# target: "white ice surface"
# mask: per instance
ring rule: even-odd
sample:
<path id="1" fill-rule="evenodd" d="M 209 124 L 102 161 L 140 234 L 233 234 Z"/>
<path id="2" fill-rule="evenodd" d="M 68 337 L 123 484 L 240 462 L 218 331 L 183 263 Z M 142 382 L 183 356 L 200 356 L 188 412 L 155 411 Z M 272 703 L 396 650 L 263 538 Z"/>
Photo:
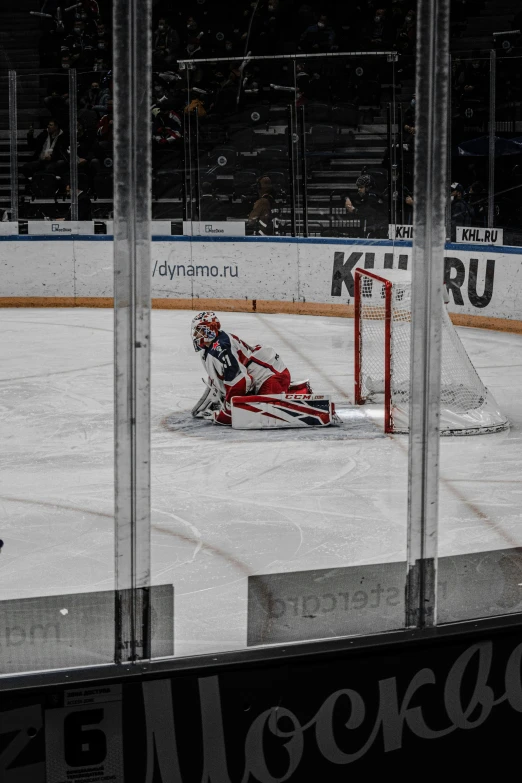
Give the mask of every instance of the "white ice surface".
<path id="1" fill-rule="evenodd" d="M 152 318 L 152 583 L 175 585 L 175 653 L 179 655 L 243 648 L 246 644 L 247 579 L 248 575 L 404 560 L 406 551 L 407 438 L 402 436 L 335 438 L 325 432 L 296 437 L 296 432 L 244 434 L 208 426 L 207 430 L 171 426 L 183 419 L 202 392 L 202 367 L 189 339 L 190 312 L 154 311 Z M 0 311 L 1 341 L 0 390 L 1 538 L 6 542 L 0 558 L 0 599 L 113 589 L 114 581 L 113 518 L 113 315 L 111 310 L 12 309 Z M 463 328 L 459 332 L 478 371 L 513 424 L 508 433 L 441 440 L 440 528 L 440 555 L 522 546 L 521 514 L 522 336 Z M 331 392 L 335 401 L 352 401 L 353 320 L 334 318 L 223 313 L 223 326 L 247 340 L 277 346 L 295 378 L 309 377 L 317 392 Z"/>

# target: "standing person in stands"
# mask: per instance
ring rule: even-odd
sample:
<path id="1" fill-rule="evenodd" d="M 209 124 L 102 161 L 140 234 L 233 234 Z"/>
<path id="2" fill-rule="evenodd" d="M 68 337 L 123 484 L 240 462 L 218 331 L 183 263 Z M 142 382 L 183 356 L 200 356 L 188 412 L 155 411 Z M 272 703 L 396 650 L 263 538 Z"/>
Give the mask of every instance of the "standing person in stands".
<path id="1" fill-rule="evenodd" d="M 274 225 L 272 212 L 274 201 L 274 191 L 269 177 L 262 177 L 258 180 L 259 192 L 259 197 L 255 203 L 253 208 L 248 217 L 247 226 L 254 235 L 261 236 L 270 236 L 274 234 Z"/>
<path id="2" fill-rule="evenodd" d="M 171 27 L 165 18 L 159 18 L 157 27 L 153 33 L 152 54 L 154 67 L 162 68 L 170 66 L 180 45 L 180 38 L 176 30 Z"/>
<path id="3" fill-rule="evenodd" d="M 78 177 L 78 188 L 77 192 L 78 210 L 78 221 L 90 221 L 93 219 L 92 212 L 92 205 L 89 193 L 89 182 L 87 176 L 81 173 Z M 65 218 L 57 218 L 57 220 L 64 221 L 71 221 L 72 217 L 72 207 L 71 205 Z M 70 197 L 70 187 L 67 185 L 67 192 Z"/>
<path id="4" fill-rule="evenodd" d="M 29 148 L 34 151 L 33 159 L 22 167 L 22 173 L 28 181 L 32 180 L 34 173 L 45 170 L 50 168 L 52 164 L 62 159 L 66 144 L 65 136 L 56 119 L 50 119 L 46 128 L 35 139 L 33 126 L 30 128 L 27 135 L 27 143 Z"/>
<path id="5" fill-rule="evenodd" d="M 474 221 L 475 215 L 473 207 L 464 199 L 464 187 L 459 183 L 455 182 L 450 185 L 451 193 L 451 238 L 454 242 L 456 238 L 456 226 L 462 226 L 469 227 L 474 225 Z"/>
<path id="6" fill-rule="evenodd" d="M 303 51 L 319 53 L 320 52 L 331 52 L 335 50 L 335 33 L 326 15 L 321 15 L 316 23 L 307 28 L 301 37 L 301 47 Z"/>
<path id="7" fill-rule="evenodd" d="M 376 193 L 372 187 L 372 181 L 370 175 L 361 175 L 356 181 L 356 192 L 346 197 L 345 202 L 345 207 L 348 215 L 361 221 L 361 236 L 368 237 L 372 237 L 377 236 L 385 230 L 387 219 L 384 202 L 381 196 Z"/>

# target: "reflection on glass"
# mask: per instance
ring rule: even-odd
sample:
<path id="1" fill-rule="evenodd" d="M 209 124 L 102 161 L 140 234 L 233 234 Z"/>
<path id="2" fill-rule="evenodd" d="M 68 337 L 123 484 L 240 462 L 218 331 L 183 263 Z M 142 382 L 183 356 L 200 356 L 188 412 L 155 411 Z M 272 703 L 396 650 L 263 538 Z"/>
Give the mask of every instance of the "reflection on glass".
<path id="1" fill-rule="evenodd" d="M 457 242 L 446 259 L 445 270 L 448 293 L 447 309 L 481 382 L 495 399 L 500 413 L 509 420 L 510 429 L 473 438 L 445 439 L 441 442 L 440 502 L 439 619 L 441 623 L 520 612 L 522 607 L 520 588 L 520 520 L 518 492 L 521 463 L 518 436 L 521 420 L 519 359 L 522 349 L 521 335 L 508 332 L 510 322 L 521 317 L 509 293 L 515 284 L 513 254 L 503 254 L 502 245 L 521 245 L 520 159 L 520 80 L 517 65 L 522 54 L 509 43 L 510 35 L 506 34 L 507 47 L 498 38 L 495 51 L 452 54 L 452 75 L 451 238 Z"/>

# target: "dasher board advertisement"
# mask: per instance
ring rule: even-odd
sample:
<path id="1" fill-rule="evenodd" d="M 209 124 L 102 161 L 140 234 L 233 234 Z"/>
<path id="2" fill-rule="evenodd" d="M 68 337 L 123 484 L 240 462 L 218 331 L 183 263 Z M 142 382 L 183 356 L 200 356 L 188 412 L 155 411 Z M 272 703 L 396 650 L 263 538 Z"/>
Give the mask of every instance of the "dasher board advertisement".
<path id="1" fill-rule="evenodd" d="M 204 236 L 208 238 L 230 236 L 234 237 L 245 236 L 245 221 L 183 221 L 183 234 L 186 236 Z"/>
<path id="2" fill-rule="evenodd" d="M 413 225 L 393 224 L 389 224 L 388 238 L 391 240 L 413 240 Z"/>
<path id="3" fill-rule="evenodd" d="M 94 235 L 94 221 L 72 221 L 58 220 L 36 221 L 30 220 L 27 225 L 28 235 L 52 235 L 57 237 L 71 235 Z"/>
<path id="4" fill-rule="evenodd" d="M 66 706 L 45 711 L 46 783 L 77 783 L 81 780 L 93 783 L 124 783 L 123 739 L 122 724 L 122 685 L 111 685 L 82 686 L 65 692 L 63 701 Z"/>
<path id="5" fill-rule="evenodd" d="M 402 634 L 376 635 L 357 646 L 353 640 L 338 640 L 332 649 L 300 648 L 294 658 L 286 645 L 280 657 L 273 646 L 269 659 L 233 660 L 186 669 L 163 665 L 156 673 L 150 665 L 126 678 L 120 675 L 114 680 L 6 691 L 0 700 L 0 780 L 4 783 L 187 783 L 271 783 L 275 781 L 344 783 L 386 770 L 387 778 L 429 761 L 430 780 L 443 775 L 453 781 L 464 771 L 468 780 L 482 781 L 501 761 L 506 769 L 518 763 L 522 716 L 522 626 L 518 617 L 507 627 L 494 627 L 477 620 L 430 637 L 405 639 Z"/>
<path id="6" fill-rule="evenodd" d="M 456 228 L 456 239 L 457 243 L 481 243 L 481 244 L 502 246 L 504 243 L 503 229 L 497 228 L 459 227 Z"/>

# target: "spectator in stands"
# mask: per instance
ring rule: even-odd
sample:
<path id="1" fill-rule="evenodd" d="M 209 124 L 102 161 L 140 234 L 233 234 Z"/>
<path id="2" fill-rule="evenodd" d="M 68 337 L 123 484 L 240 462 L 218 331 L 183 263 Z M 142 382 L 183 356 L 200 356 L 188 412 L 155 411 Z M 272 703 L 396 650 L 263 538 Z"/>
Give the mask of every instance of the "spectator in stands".
<path id="1" fill-rule="evenodd" d="M 153 62 L 153 67 L 162 68 L 166 68 L 170 66 L 174 59 L 175 54 L 179 48 L 180 44 L 180 39 L 178 33 L 170 26 L 165 18 L 159 18 L 157 26 L 153 34 L 152 52 Z"/>
<path id="2" fill-rule="evenodd" d="M 111 60 L 111 41 L 109 32 L 104 24 L 99 24 L 94 37 L 94 50 L 97 55 L 109 61 Z"/>
<path id="3" fill-rule="evenodd" d="M 76 155 L 78 172 L 78 176 L 84 174 L 87 178 L 91 163 L 94 139 L 86 132 L 82 123 L 78 120 L 77 125 L 77 151 Z M 61 158 L 55 162 L 53 169 L 57 179 L 61 180 L 60 187 L 62 191 L 69 186 L 70 167 L 71 149 L 69 144 L 66 148 L 62 150 Z"/>
<path id="4" fill-rule="evenodd" d="M 78 118 L 87 132 L 91 137 L 96 135 L 99 118 L 99 116 L 94 107 L 98 102 L 100 93 L 100 86 L 97 81 L 93 81 L 87 89 L 80 97 L 78 108 Z"/>
<path id="5" fill-rule="evenodd" d="M 197 21 L 193 16 L 188 16 L 186 24 L 186 28 L 185 51 L 189 57 L 195 57 L 197 53 L 201 51 L 201 41 L 204 36 L 204 32 L 200 27 Z"/>
<path id="6" fill-rule="evenodd" d="M 113 130 L 114 126 L 113 117 L 113 102 L 111 98 L 107 104 L 106 113 L 99 119 L 97 127 L 95 140 L 91 152 L 91 168 L 94 174 L 111 169 L 113 165 Z"/>
<path id="7" fill-rule="evenodd" d="M 204 181 L 201 186 L 200 203 L 200 211 L 199 220 L 218 220 L 223 219 L 223 202 L 218 201 L 213 191 L 212 185 L 209 181 Z"/>
<path id="8" fill-rule="evenodd" d="M 413 154 L 414 150 L 416 129 L 415 124 L 415 110 L 416 98 L 413 96 L 408 107 L 406 109 L 404 113 L 403 138 L 403 156 L 406 161 L 413 162 Z"/>
<path id="9" fill-rule="evenodd" d="M 94 62 L 92 67 L 94 72 L 102 73 L 106 73 L 108 70 L 108 65 L 104 57 L 98 55 L 95 57 Z"/>
<path id="10" fill-rule="evenodd" d="M 274 199 L 273 187 L 265 181 L 262 185 L 260 182 L 260 195 L 248 217 L 247 226 L 247 230 L 255 235 L 262 236 L 270 236 L 274 234 L 274 224 L 272 214 Z M 261 178 L 265 180 L 269 178 Z"/>
<path id="11" fill-rule="evenodd" d="M 391 46 L 393 39 L 393 28 L 387 17 L 387 12 L 385 8 L 377 8 L 369 29 L 369 42 L 372 48 L 381 49 Z"/>
<path id="12" fill-rule="evenodd" d="M 114 124 L 113 115 L 113 99 L 108 99 L 106 113 L 101 117 L 98 123 L 96 135 L 99 142 L 112 143 L 113 141 L 113 128 Z"/>
<path id="13" fill-rule="evenodd" d="M 152 135 L 153 141 L 158 147 L 166 149 L 170 148 L 173 149 L 178 145 L 182 138 L 182 122 L 180 116 L 173 110 L 153 106 L 152 110 L 153 120 L 153 126 Z"/>
<path id="14" fill-rule="evenodd" d="M 46 128 L 35 139 L 33 126 L 30 128 L 27 135 L 27 142 L 28 146 L 34 153 L 31 161 L 25 164 L 22 168 L 22 172 L 27 181 L 31 181 L 35 173 L 41 171 L 49 170 L 49 174 L 53 169 L 51 165 L 62 159 L 63 154 L 66 144 L 66 138 L 56 119 L 50 119 Z"/>
<path id="15" fill-rule="evenodd" d="M 482 182 L 478 181 L 473 182 L 468 191 L 469 197 L 469 204 L 473 210 L 474 214 L 474 220 L 473 225 L 483 227 L 487 226 L 488 213 L 487 192 Z"/>
<path id="16" fill-rule="evenodd" d="M 368 175 L 361 175 L 356 182 L 356 192 L 346 197 L 345 202 L 345 207 L 348 215 L 361 221 L 361 228 L 364 236 L 368 237 L 373 236 L 385 235 L 385 229 L 387 222 L 387 216 L 383 198 L 372 189 L 371 177 Z"/>
<path id="17" fill-rule="evenodd" d="M 81 0 L 82 6 L 80 10 L 79 16 L 83 23 L 87 32 L 93 35 L 100 22 L 100 10 L 98 2 L 95 0 Z"/>
<path id="18" fill-rule="evenodd" d="M 296 63 L 296 77 L 297 93 L 304 99 L 308 98 L 310 82 L 310 75 L 308 71 L 307 65 L 305 62 L 297 60 Z"/>
<path id="19" fill-rule="evenodd" d="M 335 50 L 335 35 L 334 31 L 325 15 L 321 15 L 316 23 L 309 26 L 305 31 L 301 37 L 301 49 L 306 52 L 331 52 Z"/>
<path id="20" fill-rule="evenodd" d="M 90 199 L 90 190 L 88 178 L 85 174 L 79 174 L 78 179 L 77 201 L 78 205 L 78 221 L 90 221 L 93 219 L 92 212 L 92 203 Z M 57 218 L 57 220 L 72 220 L 72 205 L 71 205 L 65 218 Z M 67 189 L 68 194 L 70 197 L 70 187 L 68 184 Z"/>
<path id="21" fill-rule="evenodd" d="M 469 227 L 474 225 L 475 216 L 473 207 L 464 199 L 464 187 L 459 183 L 455 182 L 450 185 L 451 191 L 451 239 L 454 241 L 456 237 L 456 226 L 463 226 Z"/>
<path id="22" fill-rule="evenodd" d="M 91 35 L 86 33 L 84 23 L 81 18 L 75 21 L 72 33 L 65 38 L 62 47 L 62 56 L 67 53 L 70 59 L 71 67 L 79 68 L 92 67 L 94 56 L 94 41 Z"/>
<path id="23" fill-rule="evenodd" d="M 462 100 L 477 100 L 481 101 L 485 99 L 487 93 L 489 61 L 486 59 L 479 59 L 479 52 L 475 52 L 472 60 L 463 61 L 455 83 L 455 90 Z"/>
<path id="24" fill-rule="evenodd" d="M 102 116 L 107 113 L 109 103 L 112 102 L 113 96 L 113 89 L 112 80 L 107 77 L 105 77 L 101 83 L 100 88 L 97 98 L 97 102 L 93 105 L 93 109 L 98 112 L 98 114 Z"/>
<path id="25" fill-rule="evenodd" d="M 56 74 L 55 76 L 50 78 L 48 82 L 48 94 L 44 99 L 44 104 L 50 113 L 58 122 L 61 128 L 67 128 L 69 121 L 69 106 L 68 83 L 68 78 L 60 74 Z"/>

